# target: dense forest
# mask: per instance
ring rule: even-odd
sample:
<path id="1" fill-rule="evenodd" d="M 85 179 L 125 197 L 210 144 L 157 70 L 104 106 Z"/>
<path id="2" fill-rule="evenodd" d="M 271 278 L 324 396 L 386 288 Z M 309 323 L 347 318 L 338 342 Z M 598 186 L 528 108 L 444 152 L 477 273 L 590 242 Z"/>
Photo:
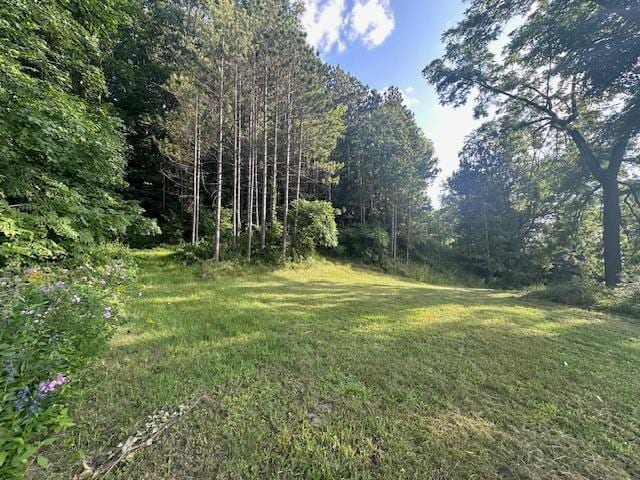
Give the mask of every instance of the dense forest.
<path id="1" fill-rule="evenodd" d="M 333 218 L 332 202 L 344 225 L 372 223 L 388 226 L 391 256 L 396 256 L 400 222 L 408 233 L 428 202 L 424 189 L 436 173 L 434 152 L 395 88 L 376 93 L 339 68 L 324 64 L 306 43 L 299 19 L 302 6 L 285 1 L 248 2 L 90 2 L 43 5 L 17 4 L 3 34 L 11 41 L 3 58 L 10 73 L 2 90 L 12 115 L 2 126 L 5 138 L 17 139 L 4 152 L 2 260 L 57 257 L 79 247 L 105 239 L 118 239 L 134 246 L 186 242 L 200 245 L 216 261 L 234 256 L 288 259 L 305 242 L 297 228 L 298 218 L 315 212 Z M 335 246 L 335 232 L 328 232 L 327 246 Z M 62 22 L 69 31 L 58 31 Z M 25 32 L 19 25 L 33 25 Z"/>
<path id="2" fill-rule="evenodd" d="M 49 445 L 47 433 L 70 425 L 65 411 L 48 399 L 67 386 L 68 377 L 98 353 L 115 328 L 118 307 L 136 271 L 130 252 L 165 246 L 182 265 L 235 270 L 302 264 L 319 254 L 426 281 L 521 290 L 529 297 L 636 315 L 640 299 L 640 9 L 637 0 L 469 0 L 463 19 L 443 34 L 444 54 L 427 64 L 422 73 L 442 104 L 458 107 L 471 102 L 481 126 L 468 135 L 459 156 L 459 167 L 448 179 L 435 207 L 427 192 L 439 173 L 437 153 L 397 87 L 374 90 L 344 69 L 326 62 L 309 44 L 301 20 L 306 2 L 285 0 L 0 0 L 0 266 L 3 288 L 0 346 L 4 408 L 0 414 L 0 474 L 19 476 L 38 450 Z M 56 318 L 55 327 L 43 327 L 44 318 Z M 47 458 L 37 457 L 37 464 L 46 469 Z"/>

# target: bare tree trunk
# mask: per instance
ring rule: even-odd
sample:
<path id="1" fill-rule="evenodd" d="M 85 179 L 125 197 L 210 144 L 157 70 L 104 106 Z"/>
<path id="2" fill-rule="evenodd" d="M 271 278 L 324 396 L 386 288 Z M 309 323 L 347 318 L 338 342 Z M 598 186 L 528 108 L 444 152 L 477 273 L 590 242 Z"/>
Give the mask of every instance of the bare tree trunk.
<path id="1" fill-rule="evenodd" d="M 291 150 L 292 111 L 291 90 L 291 70 L 289 70 L 288 78 L 287 99 L 287 136 L 285 172 L 284 198 L 283 203 L 284 208 L 283 219 L 282 248 L 282 257 L 283 261 L 286 260 L 287 248 L 288 223 L 289 201 L 290 160 Z"/>
<path id="2" fill-rule="evenodd" d="M 251 102 L 250 110 L 249 143 L 248 165 L 247 180 L 247 250 L 246 255 L 247 261 L 251 261 L 252 234 L 253 232 L 253 180 L 254 176 L 253 172 L 254 144 L 255 95 L 255 78 L 252 83 Z"/>
<path id="3" fill-rule="evenodd" d="M 296 190 L 295 197 L 296 202 L 300 199 L 301 181 L 301 172 L 303 153 L 303 122 L 301 119 L 300 124 L 299 149 L 298 153 L 297 172 Z M 295 243 L 297 236 L 298 210 L 296 209 L 294 220 L 293 233 L 293 240 Z"/>
<path id="4" fill-rule="evenodd" d="M 220 257 L 221 218 L 222 200 L 223 149 L 224 108 L 224 40 L 222 43 L 222 52 L 219 70 L 220 74 L 219 107 L 219 125 L 218 148 L 217 177 L 216 212 L 214 251 L 214 261 L 219 263 Z"/>
<path id="5" fill-rule="evenodd" d="M 254 202 L 255 224 L 257 229 L 260 229 L 261 225 L 260 218 L 260 202 L 258 174 L 259 169 L 258 152 L 258 107 L 256 102 L 255 134 L 254 149 L 254 165 L 253 169 L 254 175 L 253 181 L 254 189 Z"/>
<path id="6" fill-rule="evenodd" d="M 265 59 L 264 86 L 263 113 L 263 127 L 264 143 L 263 172 L 262 199 L 261 238 L 261 248 L 265 250 L 266 244 L 267 216 L 267 202 L 268 180 L 268 97 L 268 58 Z"/>
<path id="7" fill-rule="evenodd" d="M 487 213 L 486 208 L 486 202 L 483 198 L 483 206 L 482 210 L 483 216 L 485 240 L 486 260 L 487 275 L 491 275 L 491 260 L 490 243 L 490 239 L 489 235 Z"/>
<path id="8" fill-rule="evenodd" d="M 197 155 L 196 192 L 196 216 L 195 235 L 195 239 L 197 243 L 199 240 L 199 232 L 201 209 L 201 188 L 203 180 L 202 171 L 201 146 L 201 139 L 200 124 L 198 124 L 197 149 Z"/>
<path id="9" fill-rule="evenodd" d="M 276 222 L 277 216 L 277 200 L 278 196 L 277 187 L 277 166 L 278 144 L 278 129 L 279 113 L 277 97 L 277 85 L 274 91 L 276 94 L 275 105 L 274 128 L 274 145 L 273 156 L 272 171 L 271 194 L 271 223 L 273 226 Z"/>
<path id="10" fill-rule="evenodd" d="M 234 214 L 237 215 L 237 236 L 239 236 L 242 226 L 242 221 L 241 217 L 242 209 L 242 148 L 243 141 L 242 126 L 242 82 L 239 80 L 238 116 L 238 162 L 237 185 L 237 212 Z"/>
<path id="11" fill-rule="evenodd" d="M 395 203 L 391 203 L 391 240 L 392 260 L 395 264 L 396 260 L 396 254 L 397 246 L 396 242 L 397 234 L 397 223 L 396 225 L 397 220 L 396 215 L 397 215 Z"/>
<path id="12" fill-rule="evenodd" d="M 406 265 L 409 266 L 410 260 L 410 251 L 411 231 L 412 209 L 410 208 L 408 212 L 406 226 L 407 231 L 406 248 Z"/>
<path id="13" fill-rule="evenodd" d="M 196 96 L 196 103 L 194 127 L 194 150 L 192 187 L 193 191 L 192 220 L 192 229 L 191 242 L 193 246 L 197 240 L 197 234 L 198 216 L 197 211 L 199 202 L 198 199 L 198 183 L 199 185 L 198 176 L 198 140 L 199 126 L 198 122 L 199 118 L 199 98 Z"/>
<path id="14" fill-rule="evenodd" d="M 396 263 L 396 207 L 395 203 L 394 203 L 391 208 L 393 210 L 391 210 L 393 214 L 393 263 Z"/>
<path id="15" fill-rule="evenodd" d="M 361 164 L 361 160 L 359 160 L 357 166 L 358 184 L 359 188 L 360 218 L 360 223 L 364 225 L 365 221 L 365 214 L 364 191 L 364 184 L 362 175 Z"/>
<path id="16" fill-rule="evenodd" d="M 233 177 L 232 220 L 232 245 L 235 251 L 237 247 L 238 231 L 238 218 L 237 214 L 238 206 L 238 142 L 239 135 L 238 122 L 238 71 L 237 62 L 235 63 L 234 86 L 234 92 L 233 129 Z"/>

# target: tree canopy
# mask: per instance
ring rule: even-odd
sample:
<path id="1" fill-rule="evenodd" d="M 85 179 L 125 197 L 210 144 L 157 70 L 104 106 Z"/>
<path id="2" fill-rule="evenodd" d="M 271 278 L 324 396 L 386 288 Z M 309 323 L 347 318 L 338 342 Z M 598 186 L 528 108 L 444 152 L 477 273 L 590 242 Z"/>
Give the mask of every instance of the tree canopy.
<path id="1" fill-rule="evenodd" d="M 625 166 L 637 164 L 636 144 L 640 126 L 639 68 L 640 48 L 636 10 L 637 2 L 617 2 L 581 0 L 536 2 L 524 0 L 473 0 L 462 21 L 443 35 L 446 51 L 442 57 L 433 61 L 423 72 L 436 87 L 442 102 L 459 105 L 475 94 L 477 115 L 485 115 L 492 107 L 499 114 L 508 114 L 517 120 L 513 128 L 553 129 L 572 141 L 581 164 L 602 190 L 604 270 L 607 284 L 614 287 L 619 281 L 622 268 L 621 241 L 621 184 L 636 188 L 637 180 Z M 492 42 L 508 33 L 508 41 L 503 51 L 496 54 L 491 50 Z M 514 21 L 518 26 L 508 31 Z"/>

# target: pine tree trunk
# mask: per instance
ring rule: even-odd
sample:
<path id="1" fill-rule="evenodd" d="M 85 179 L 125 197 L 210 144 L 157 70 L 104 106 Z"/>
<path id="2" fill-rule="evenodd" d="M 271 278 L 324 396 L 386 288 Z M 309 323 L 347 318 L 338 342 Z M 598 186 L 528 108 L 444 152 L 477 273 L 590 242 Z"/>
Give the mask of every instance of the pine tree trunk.
<path id="1" fill-rule="evenodd" d="M 243 111 L 242 106 L 243 102 L 242 95 L 242 82 L 239 80 L 238 107 L 238 162 L 237 185 L 237 210 L 235 214 L 237 215 L 237 236 L 239 237 L 242 226 L 242 216 L 241 218 L 242 210 L 242 147 L 243 143 L 242 114 Z"/>
<path id="2" fill-rule="evenodd" d="M 247 250 L 246 255 L 247 261 L 251 261 L 252 236 L 253 230 L 253 180 L 254 176 L 253 172 L 254 146 L 255 93 L 255 78 L 252 84 L 249 131 L 249 144 L 248 161 L 247 184 Z"/>
<path id="3" fill-rule="evenodd" d="M 202 173 L 201 145 L 201 138 L 200 125 L 198 122 L 197 151 L 197 156 L 196 191 L 196 216 L 195 235 L 195 239 L 197 243 L 199 240 L 199 228 L 200 224 L 201 204 L 201 197 Z"/>
<path id="4" fill-rule="evenodd" d="M 262 194 L 261 243 L 261 247 L 264 251 L 266 245 L 267 217 L 267 203 L 268 181 L 268 57 L 265 61 L 265 68 L 263 110 L 263 139 L 264 143 L 263 160 L 263 177 Z"/>
<path id="5" fill-rule="evenodd" d="M 620 234 L 622 219 L 620 205 L 620 193 L 617 176 L 610 176 L 602 183 L 603 191 L 603 251 L 605 275 L 605 284 L 610 288 L 614 287 L 619 283 L 622 269 L 621 241 Z"/>
<path id="6" fill-rule="evenodd" d="M 303 123 L 301 119 L 300 124 L 299 147 L 298 155 L 297 170 L 296 188 L 295 199 L 296 203 L 300 198 L 301 188 L 301 173 L 303 154 Z M 296 208 L 296 212 L 294 220 L 293 233 L 293 242 L 296 242 L 297 237 L 298 212 Z"/>
<path id="7" fill-rule="evenodd" d="M 289 205 L 289 192 L 290 170 L 291 139 L 292 121 L 291 81 L 291 72 L 289 70 L 287 96 L 287 129 L 286 152 L 285 175 L 284 195 L 283 204 L 283 222 L 282 245 L 282 257 L 283 261 L 286 260 L 287 250 L 288 221 Z"/>
<path id="8" fill-rule="evenodd" d="M 410 209 L 407 216 L 406 228 L 407 228 L 406 250 L 406 265 L 409 266 L 410 260 L 410 252 L 411 230 L 411 218 L 412 220 L 411 212 L 412 214 L 411 209 Z"/>
<path id="9" fill-rule="evenodd" d="M 364 192 L 364 187 L 361 168 L 361 160 L 358 161 L 357 170 L 358 182 L 360 210 L 360 222 L 363 226 L 365 223 L 365 215 Z"/>
<path id="10" fill-rule="evenodd" d="M 196 96 L 196 103 L 194 127 L 194 150 L 192 187 L 193 191 L 192 222 L 191 242 L 194 246 L 196 242 L 198 218 L 197 217 L 198 199 L 197 195 L 198 183 L 198 133 L 199 127 L 198 123 L 199 111 L 199 98 Z"/>
<path id="11" fill-rule="evenodd" d="M 237 192 L 238 186 L 238 140 L 239 136 L 238 121 L 238 68 L 236 62 L 235 66 L 234 85 L 234 94 L 233 127 L 233 189 L 232 196 L 232 246 L 235 251 L 237 247 L 238 231 L 238 218 L 237 214 L 238 206 L 238 196 Z"/>
<path id="12" fill-rule="evenodd" d="M 492 275 L 491 268 L 491 257 L 490 240 L 486 207 L 486 202 L 483 198 L 483 206 L 482 210 L 484 226 L 485 244 L 486 260 L 487 276 L 487 280 Z"/>
<path id="13" fill-rule="evenodd" d="M 219 109 L 219 125 L 218 148 L 217 177 L 216 211 L 214 251 L 214 261 L 219 263 L 220 256 L 221 222 L 222 196 L 223 152 L 224 105 L 224 41 L 222 44 L 222 52 L 219 70 L 220 72 Z"/>
<path id="14" fill-rule="evenodd" d="M 276 97 L 275 104 L 274 129 L 274 143 L 271 186 L 271 224 L 274 225 L 277 219 L 277 200 L 278 196 L 277 187 L 277 166 L 278 144 L 278 129 L 279 113 L 277 97 Z M 275 90 L 276 96 L 277 96 L 277 86 Z"/>
<path id="15" fill-rule="evenodd" d="M 392 203 L 391 208 L 391 240 L 392 260 L 395 264 L 397 258 L 396 254 L 397 250 L 397 209 L 395 203 Z"/>
<path id="16" fill-rule="evenodd" d="M 258 154 L 258 108 L 256 103 L 255 133 L 254 148 L 253 170 L 254 174 L 253 182 L 254 188 L 254 213 L 255 215 L 254 220 L 256 227 L 259 230 L 261 227 L 260 216 L 260 196 L 258 176 L 259 169 Z"/>

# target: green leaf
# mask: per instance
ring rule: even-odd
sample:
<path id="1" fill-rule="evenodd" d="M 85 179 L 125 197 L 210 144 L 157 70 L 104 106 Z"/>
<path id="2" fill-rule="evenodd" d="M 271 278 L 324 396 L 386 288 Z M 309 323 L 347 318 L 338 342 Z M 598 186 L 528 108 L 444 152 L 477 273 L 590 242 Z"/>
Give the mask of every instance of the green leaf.
<path id="1" fill-rule="evenodd" d="M 49 465 L 49 462 L 47 458 L 42 456 L 38 456 L 36 462 L 37 460 L 37 464 L 44 469 L 48 469 Z"/>

